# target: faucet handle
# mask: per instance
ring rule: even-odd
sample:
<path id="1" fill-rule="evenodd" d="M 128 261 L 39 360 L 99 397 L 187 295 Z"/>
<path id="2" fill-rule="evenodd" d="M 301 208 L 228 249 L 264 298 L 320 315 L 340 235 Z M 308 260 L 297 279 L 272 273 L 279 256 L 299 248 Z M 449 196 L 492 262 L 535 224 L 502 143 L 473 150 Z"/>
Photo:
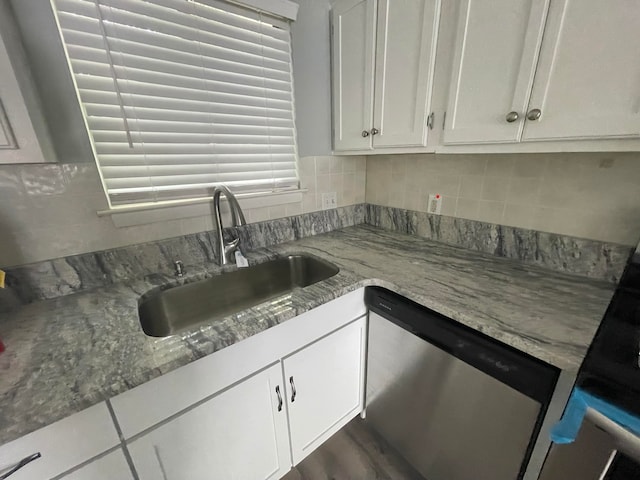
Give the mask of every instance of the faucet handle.
<path id="1" fill-rule="evenodd" d="M 182 261 L 178 260 L 177 259 L 174 263 L 175 271 L 175 276 L 178 277 L 183 277 L 185 273 L 184 265 Z"/>
<path id="2" fill-rule="evenodd" d="M 235 239 L 229 242 L 225 242 L 224 247 L 224 253 L 227 259 L 228 259 L 233 262 L 233 257 L 231 254 L 237 249 L 239 245 L 240 239 L 236 237 Z"/>
<path id="3" fill-rule="evenodd" d="M 240 241 L 239 237 L 236 237 L 232 239 L 234 240 L 227 241 L 225 242 L 225 246 L 231 249 L 232 248 L 234 249 L 238 247 Z"/>

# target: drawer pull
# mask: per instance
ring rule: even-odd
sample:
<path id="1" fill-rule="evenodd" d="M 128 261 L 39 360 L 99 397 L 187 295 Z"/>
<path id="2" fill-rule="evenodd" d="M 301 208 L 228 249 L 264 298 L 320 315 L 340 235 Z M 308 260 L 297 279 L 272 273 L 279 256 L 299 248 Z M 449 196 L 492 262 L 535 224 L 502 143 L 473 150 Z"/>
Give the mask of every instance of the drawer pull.
<path id="1" fill-rule="evenodd" d="M 25 466 L 35 460 L 41 458 L 41 453 L 37 452 L 21 460 L 9 470 L 0 476 L 0 480 L 4 480 L 6 479 Z"/>
<path id="2" fill-rule="evenodd" d="M 278 399 L 278 405 L 277 409 L 279 413 L 282 409 L 283 404 L 283 400 L 280 391 L 280 387 L 276 385 L 275 389 Z"/>
<path id="3" fill-rule="evenodd" d="M 292 404 L 294 402 L 297 394 L 295 385 L 294 380 L 292 375 L 289 379 L 292 391 L 291 400 Z"/>

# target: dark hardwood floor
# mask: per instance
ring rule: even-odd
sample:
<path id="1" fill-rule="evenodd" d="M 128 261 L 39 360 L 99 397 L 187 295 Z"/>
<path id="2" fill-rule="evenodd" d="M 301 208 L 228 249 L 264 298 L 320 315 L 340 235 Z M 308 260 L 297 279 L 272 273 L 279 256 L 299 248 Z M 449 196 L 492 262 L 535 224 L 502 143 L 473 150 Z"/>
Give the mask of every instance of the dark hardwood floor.
<path id="1" fill-rule="evenodd" d="M 357 417 L 327 441 L 318 449 L 285 476 L 282 480 L 425 480 L 414 469 L 376 434 L 367 427 L 366 423 Z"/>

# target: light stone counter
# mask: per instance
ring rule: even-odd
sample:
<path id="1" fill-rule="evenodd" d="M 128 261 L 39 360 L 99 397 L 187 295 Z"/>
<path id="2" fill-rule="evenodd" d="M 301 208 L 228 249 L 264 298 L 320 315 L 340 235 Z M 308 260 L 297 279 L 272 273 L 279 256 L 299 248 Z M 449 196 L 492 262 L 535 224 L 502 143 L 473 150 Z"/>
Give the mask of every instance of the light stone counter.
<path id="1" fill-rule="evenodd" d="M 570 372 L 577 372 L 612 295 L 613 287 L 610 283 L 562 274 L 510 260 L 362 225 L 279 245 L 249 254 L 250 262 L 257 263 L 271 257 L 291 253 L 308 253 L 328 260 L 340 267 L 340 273 L 329 279 L 186 333 L 163 338 L 146 337 L 136 319 L 139 295 L 177 280 L 165 275 L 155 275 L 139 280 L 29 304 L 0 317 L 0 335 L 8 348 L 0 357 L 0 445 L 246 338 L 360 287 L 370 285 L 383 286 L 531 355 Z M 210 264 L 189 271 L 185 282 L 219 273 L 218 266 Z"/>

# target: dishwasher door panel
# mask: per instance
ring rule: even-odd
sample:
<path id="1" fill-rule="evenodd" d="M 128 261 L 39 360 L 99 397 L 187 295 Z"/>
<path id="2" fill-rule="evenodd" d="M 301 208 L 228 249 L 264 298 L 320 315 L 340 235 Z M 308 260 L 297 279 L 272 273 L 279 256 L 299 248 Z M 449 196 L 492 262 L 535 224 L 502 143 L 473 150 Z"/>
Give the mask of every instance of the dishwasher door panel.
<path id="1" fill-rule="evenodd" d="M 367 374 L 366 421 L 428 480 L 467 480 L 471 478 L 489 478 L 493 480 L 513 480 L 517 478 L 541 408 L 539 403 L 418 337 L 374 312 L 370 312 Z"/>

